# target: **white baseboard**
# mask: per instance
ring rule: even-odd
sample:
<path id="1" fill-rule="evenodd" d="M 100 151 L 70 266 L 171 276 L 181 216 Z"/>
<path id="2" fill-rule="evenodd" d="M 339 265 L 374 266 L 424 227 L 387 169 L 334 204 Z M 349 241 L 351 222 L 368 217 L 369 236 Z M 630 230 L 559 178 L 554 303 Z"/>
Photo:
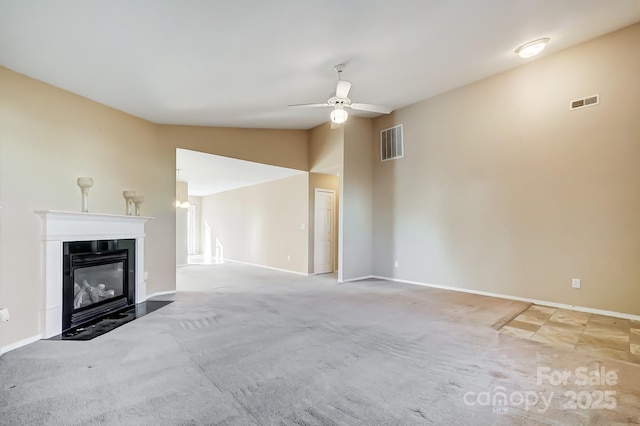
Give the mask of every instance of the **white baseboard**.
<path id="1" fill-rule="evenodd" d="M 349 282 L 360 281 L 370 279 L 377 279 L 378 277 L 372 275 L 369 275 L 365 276 L 353 278 L 345 279 L 341 280 L 343 281 L 338 281 L 341 283 L 345 283 Z"/>
<path id="2" fill-rule="evenodd" d="M 8 352 L 19 348 L 35 342 L 41 339 L 41 335 L 36 335 L 31 337 L 30 337 L 8 345 L 1 347 L 0 348 L 0 356 Z"/>
<path id="3" fill-rule="evenodd" d="M 151 293 L 152 294 L 147 295 L 145 300 L 148 300 L 155 297 L 160 296 L 167 295 L 171 295 L 176 294 L 176 290 L 169 290 L 167 291 L 163 291 Z"/>
<path id="4" fill-rule="evenodd" d="M 381 276 L 373 276 L 369 278 L 375 278 L 390 281 L 435 288 L 440 289 L 480 295 L 499 298 L 526 302 L 535 304 L 545 306 L 601 315 L 640 321 L 640 316 L 612 311 L 598 309 L 560 303 L 542 300 L 534 299 L 502 294 L 462 288 L 427 283 Z"/>
<path id="5" fill-rule="evenodd" d="M 256 264 L 248 262 L 225 258 L 224 261 L 238 263 L 247 265 L 252 266 L 268 269 L 282 272 L 291 273 L 304 276 L 310 276 L 308 275 L 310 274 L 297 271 L 280 268 L 273 267 L 264 265 Z"/>

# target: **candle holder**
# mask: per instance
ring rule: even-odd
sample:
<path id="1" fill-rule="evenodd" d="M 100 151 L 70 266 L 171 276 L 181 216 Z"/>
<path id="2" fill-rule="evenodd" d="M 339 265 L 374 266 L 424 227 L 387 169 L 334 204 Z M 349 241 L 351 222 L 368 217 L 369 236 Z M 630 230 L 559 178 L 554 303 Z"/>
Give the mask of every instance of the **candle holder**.
<path id="1" fill-rule="evenodd" d="M 82 197 L 82 212 L 88 212 L 88 194 L 89 188 L 93 187 L 93 179 L 90 177 L 80 177 L 76 180 L 78 185 L 81 189 Z"/>
<path id="2" fill-rule="evenodd" d="M 144 199 L 145 198 L 141 195 L 137 195 L 137 194 L 132 197 L 132 200 L 135 205 L 135 214 L 136 216 L 140 216 L 141 204 L 143 203 Z"/>
<path id="3" fill-rule="evenodd" d="M 134 213 L 134 207 L 133 198 L 136 194 L 136 191 L 132 190 L 126 190 L 123 192 L 123 196 L 125 199 L 125 211 L 126 215 L 133 215 Z"/>

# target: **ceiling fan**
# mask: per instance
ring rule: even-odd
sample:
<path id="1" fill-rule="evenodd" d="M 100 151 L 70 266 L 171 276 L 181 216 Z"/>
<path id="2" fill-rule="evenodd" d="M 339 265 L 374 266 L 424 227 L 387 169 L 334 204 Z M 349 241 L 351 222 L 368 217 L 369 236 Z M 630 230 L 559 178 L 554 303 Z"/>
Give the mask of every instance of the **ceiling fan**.
<path id="1" fill-rule="evenodd" d="M 341 79 L 341 77 L 345 64 L 337 64 L 334 68 L 338 75 L 338 80 L 335 95 L 329 98 L 326 103 L 302 104 L 288 105 L 292 107 L 312 108 L 319 107 L 332 107 L 334 108 L 330 115 L 332 124 L 342 124 L 346 122 L 348 114 L 345 108 L 349 108 L 354 110 L 378 113 L 384 114 L 388 114 L 393 110 L 389 107 L 362 103 L 353 103 L 348 97 L 351 86 L 350 82 Z"/>

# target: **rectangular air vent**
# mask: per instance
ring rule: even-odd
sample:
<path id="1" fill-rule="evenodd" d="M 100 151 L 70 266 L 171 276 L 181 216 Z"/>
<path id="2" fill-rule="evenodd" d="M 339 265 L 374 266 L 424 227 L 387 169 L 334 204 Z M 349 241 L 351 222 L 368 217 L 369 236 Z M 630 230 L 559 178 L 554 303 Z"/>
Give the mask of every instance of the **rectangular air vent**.
<path id="1" fill-rule="evenodd" d="M 572 110 L 595 105 L 599 104 L 599 95 L 594 95 L 581 99 L 579 99 L 571 101 L 570 105 L 570 109 Z"/>
<path id="2" fill-rule="evenodd" d="M 403 129 L 401 124 L 390 128 L 380 131 L 380 154 L 381 161 L 385 161 L 395 159 L 402 158 L 404 154 L 403 145 Z"/>

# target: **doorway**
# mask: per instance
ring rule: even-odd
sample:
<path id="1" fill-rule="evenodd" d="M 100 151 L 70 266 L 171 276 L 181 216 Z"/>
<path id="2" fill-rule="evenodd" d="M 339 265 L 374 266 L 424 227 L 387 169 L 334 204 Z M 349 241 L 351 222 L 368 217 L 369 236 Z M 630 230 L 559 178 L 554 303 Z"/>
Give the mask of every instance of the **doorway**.
<path id="1" fill-rule="evenodd" d="M 334 269 L 333 262 L 334 255 L 333 252 L 333 243 L 335 236 L 335 192 L 331 190 L 321 189 L 316 188 L 314 207 L 315 211 L 314 228 L 314 274 L 332 273 Z"/>

